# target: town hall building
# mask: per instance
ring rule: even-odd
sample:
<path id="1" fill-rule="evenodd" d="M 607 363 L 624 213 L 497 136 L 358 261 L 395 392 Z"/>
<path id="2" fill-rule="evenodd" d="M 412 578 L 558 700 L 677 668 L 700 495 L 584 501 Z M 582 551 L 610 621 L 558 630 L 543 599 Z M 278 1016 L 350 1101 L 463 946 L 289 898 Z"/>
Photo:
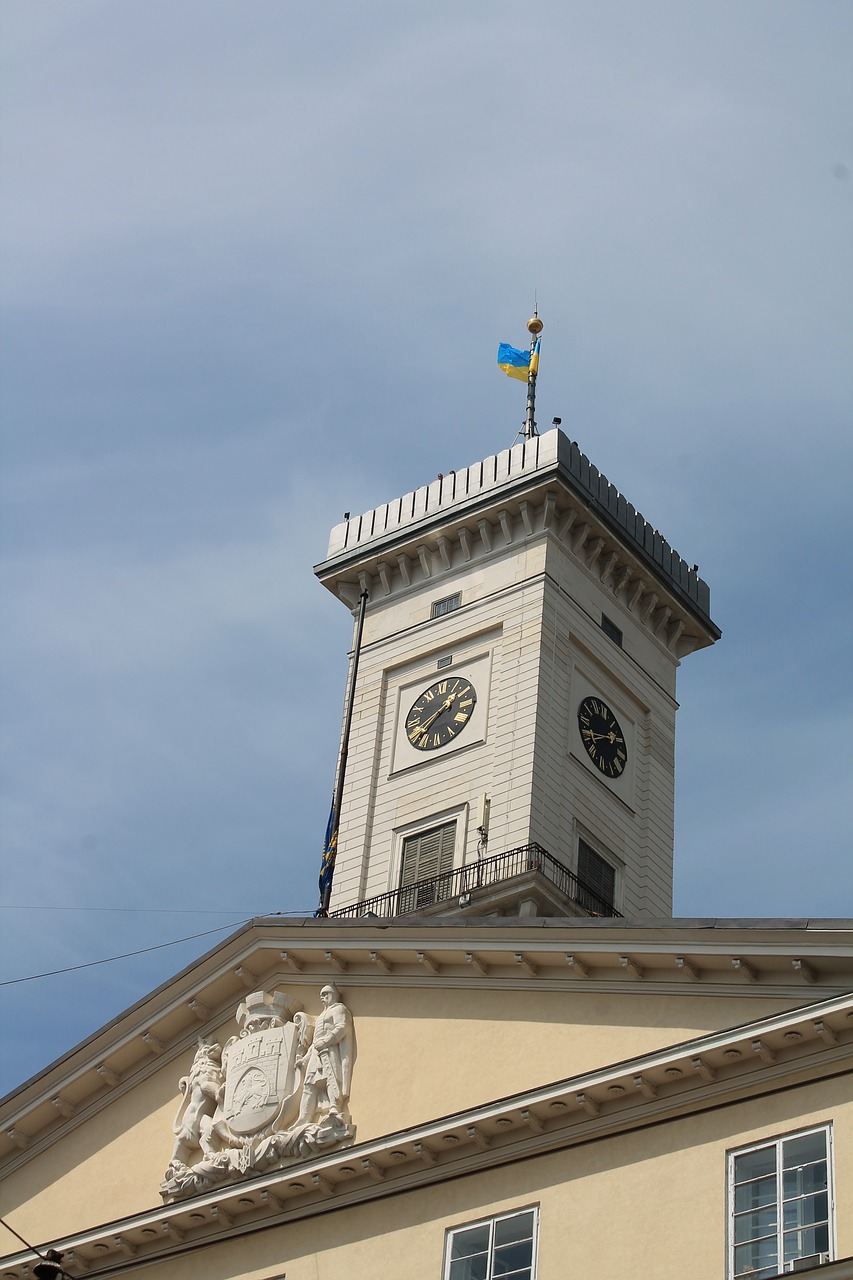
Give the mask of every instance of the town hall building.
<path id="1" fill-rule="evenodd" d="M 354 615 L 333 872 L 326 912 L 316 919 L 253 921 L 0 1102 L 0 1214 L 38 1253 L 3 1233 L 0 1279 L 150 1275 L 153 1280 L 607 1280 L 765 1280 L 786 1274 L 853 1280 L 853 921 L 672 919 L 676 674 L 682 659 L 720 639 L 704 580 L 559 429 L 552 429 L 334 527 L 316 577 Z"/>

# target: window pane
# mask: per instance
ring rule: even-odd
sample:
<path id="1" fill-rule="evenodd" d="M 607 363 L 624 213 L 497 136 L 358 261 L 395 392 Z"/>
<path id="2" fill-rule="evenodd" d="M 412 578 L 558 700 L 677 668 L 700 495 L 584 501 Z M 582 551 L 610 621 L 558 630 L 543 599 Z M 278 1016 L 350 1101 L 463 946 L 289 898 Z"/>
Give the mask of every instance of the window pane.
<path id="1" fill-rule="evenodd" d="M 784 1233 L 784 1259 L 787 1261 L 820 1252 L 829 1252 L 829 1234 L 828 1223 L 821 1226 L 807 1228 L 803 1230 Z"/>
<path id="2" fill-rule="evenodd" d="M 785 1169 L 783 1176 L 783 1193 L 786 1198 L 810 1194 L 823 1191 L 827 1188 L 827 1165 L 825 1160 L 817 1164 L 810 1164 L 795 1168 Z"/>
<path id="3" fill-rule="evenodd" d="M 747 1213 L 735 1216 L 734 1223 L 734 1235 L 735 1243 L 739 1244 L 760 1237 L 775 1234 L 777 1227 L 777 1212 L 775 1203 L 757 1212 Z M 792 1227 L 800 1223 L 790 1223 Z"/>
<path id="4" fill-rule="evenodd" d="M 825 1222 L 828 1217 L 828 1196 L 824 1193 L 818 1195 L 805 1197 L 788 1201 L 783 1205 L 783 1224 L 786 1229 L 790 1229 Z"/>
<path id="5" fill-rule="evenodd" d="M 775 1204 L 776 1198 L 776 1180 L 774 1176 L 743 1184 L 735 1188 L 735 1212 L 742 1212 L 748 1210 L 755 1210 L 768 1205 Z"/>
<path id="6" fill-rule="evenodd" d="M 520 1213 L 511 1217 L 499 1220 L 495 1224 L 495 1231 L 494 1238 L 496 1246 L 524 1239 L 532 1239 L 534 1217 L 533 1212 Z"/>
<path id="7" fill-rule="evenodd" d="M 514 1275 L 523 1268 L 528 1270 L 532 1262 L 532 1241 L 529 1240 L 510 1244 L 497 1248 L 494 1253 L 493 1276 L 498 1277 Z"/>
<path id="8" fill-rule="evenodd" d="M 770 1267 L 768 1274 L 775 1274 L 774 1268 L 778 1271 L 777 1260 L 777 1246 L 776 1235 L 744 1245 L 735 1248 L 735 1276 L 741 1276 L 750 1269 L 757 1270 Z"/>
<path id="9" fill-rule="evenodd" d="M 822 1130 L 802 1137 L 786 1140 L 783 1144 L 783 1169 L 788 1169 L 826 1159 L 826 1134 Z"/>
<path id="10" fill-rule="evenodd" d="M 734 1164 L 734 1178 L 736 1183 L 740 1183 L 769 1174 L 775 1175 L 776 1169 L 776 1148 L 771 1145 L 736 1157 Z"/>
<path id="11" fill-rule="evenodd" d="M 468 1257 L 474 1254 L 487 1252 L 489 1244 L 489 1224 L 485 1223 L 472 1228 L 454 1232 L 452 1238 L 451 1255 L 452 1259 Z"/>
<path id="12" fill-rule="evenodd" d="M 452 1261 L 448 1280 L 487 1280 L 487 1255 L 482 1254 L 475 1257 Z"/>

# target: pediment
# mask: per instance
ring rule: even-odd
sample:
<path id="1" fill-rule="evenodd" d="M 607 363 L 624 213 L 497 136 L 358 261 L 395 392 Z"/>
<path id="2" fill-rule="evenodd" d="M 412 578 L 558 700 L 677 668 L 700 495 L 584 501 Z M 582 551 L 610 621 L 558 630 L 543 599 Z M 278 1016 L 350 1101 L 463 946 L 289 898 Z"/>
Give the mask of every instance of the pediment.
<path id="1" fill-rule="evenodd" d="M 643 925 L 603 920 L 524 920 L 428 921 L 409 918 L 392 922 L 257 919 L 3 1100 L 0 1122 L 0 1165 L 8 1174 L 155 1077 L 171 1080 L 163 1106 L 172 1102 L 177 1081 L 200 1037 L 233 1025 L 235 1010 L 249 991 L 283 989 L 307 1007 L 325 982 L 336 980 L 371 1017 L 413 1018 L 409 1044 L 430 1043 L 431 1028 L 456 1022 L 456 1035 L 465 1041 L 474 1011 L 481 1008 L 487 1021 L 500 1008 L 505 1022 L 523 1024 L 526 1014 L 556 1026 L 609 1017 L 614 1029 L 595 1024 L 604 1057 L 617 1057 L 625 1026 L 640 1022 L 662 1044 L 685 1029 L 709 1029 L 742 1023 L 755 1011 L 792 1007 L 836 996 L 853 988 L 853 933 L 849 922 L 773 922 L 671 921 Z M 554 1053 L 560 1051 L 560 1034 L 553 1032 Z"/>

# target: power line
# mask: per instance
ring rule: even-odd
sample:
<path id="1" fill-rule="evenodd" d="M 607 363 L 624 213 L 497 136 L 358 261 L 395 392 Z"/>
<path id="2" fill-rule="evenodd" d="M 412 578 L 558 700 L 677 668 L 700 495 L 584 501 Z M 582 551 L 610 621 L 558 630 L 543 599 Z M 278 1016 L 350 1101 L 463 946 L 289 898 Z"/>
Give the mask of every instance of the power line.
<path id="1" fill-rule="evenodd" d="M 4 1219 L 0 1216 L 0 1223 L 28 1249 L 46 1264 L 57 1278 L 61 1277 L 65 1280 L 73 1280 L 61 1265 L 61 1259 L 65 1255 L 49 1248 L 46 1254 L 41 1252 L 39 1248 L 30 1244 L 23 1236 Z"/>
<path id="2" fill-rule="evenodd" d="M 83 906 L 33 904 L 0 904 L 0 910 L 41 911 L 80 911 L 118 913 L 127 912 L 158 914 L 233 914 L 234 907 L 219 909 L 162 908 Z M 250 916 L 287 914 L 279 912 L 247 912 L 243 913 Z M 306 916 L 311 912 L 305 912 Z"/>
<path id="3" fill-rule="evenodd" d="M 237 928 L 250 922 L 252 916 L 244 919 L 175 940 L 159 944 L 138 950 L 64 968 L 19 978 L 0 981 L 0 987 L 3 987 L 60 975 L 114 962 L 123 959 L 137 956 L 173 946 L 199 938 L 227 930 Z"/>
<path id="4" fill-rule="evenodd" d="M 41 911 L 67 911 L 113 913 L 168 914 L 188 915 L 193 914 L 233 914 L 234 907 L 218 909 L 170 908 L 118 907 L 58 905 L 34 904 L 0 904 L 0 910 Z M 254 911 L 244 910 L 241 914 L 251 918 L 289 917 L 306 918 L 313 917 L 313 908 L 284 911 Z"/>

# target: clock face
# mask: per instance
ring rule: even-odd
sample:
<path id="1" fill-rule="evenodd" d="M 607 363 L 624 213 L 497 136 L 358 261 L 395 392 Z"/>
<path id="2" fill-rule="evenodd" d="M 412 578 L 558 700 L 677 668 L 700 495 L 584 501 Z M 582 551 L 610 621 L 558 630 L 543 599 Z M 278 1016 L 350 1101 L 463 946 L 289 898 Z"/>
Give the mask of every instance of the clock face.
<path id="1" fill-rule="evenodd" d="M 438 749 L 452 740 L 463 730 L 470 719 L 476 704 L 476 693 L 472 684 L 463 676 L 450 676 L 434 683 L 421 693 L 410 709 L 405 722 L 405 731 L 409 743 L 418 750 L 426 751 Z"/>
<path id="2" fill-rule="evenodd" d="M 610 778 L 618 778 L 622 774 L 627 762 L 627 748 L 622 730 L 613 712 L 598 697 L 588 696 L 581 703 L 578 709 L 578 723 L 583 745 L 591 761 L 601 773 Z"/>

